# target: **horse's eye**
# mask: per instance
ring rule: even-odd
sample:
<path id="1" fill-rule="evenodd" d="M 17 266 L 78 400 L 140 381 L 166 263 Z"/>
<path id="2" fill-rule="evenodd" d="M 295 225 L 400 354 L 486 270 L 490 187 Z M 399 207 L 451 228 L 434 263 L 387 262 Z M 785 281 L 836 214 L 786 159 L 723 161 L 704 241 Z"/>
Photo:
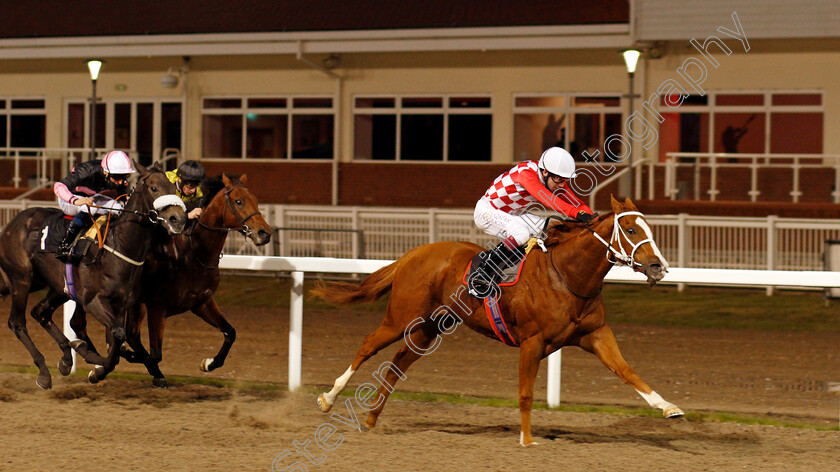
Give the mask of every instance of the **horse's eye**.
<path id="1" fill-rule="evenodd" d="M 243 204 L 243 200 L 241 199 L 237 199 L 236 202 L 237 205 L 241 206 Z"/>
<path id="2" fill-rule="evenodd" d="M 629 228 L 627 231 L 628 234 L 630 235 L 634 235 L 636 234 L 636 230 L 633 228 Z"/>
<path id="3" fill-rule="evenodd" d="M 157 192 L 157 188 L 155 186 L 151 186 L 153 187 L 150 187 L 151 191 L 153 192 Z"/>

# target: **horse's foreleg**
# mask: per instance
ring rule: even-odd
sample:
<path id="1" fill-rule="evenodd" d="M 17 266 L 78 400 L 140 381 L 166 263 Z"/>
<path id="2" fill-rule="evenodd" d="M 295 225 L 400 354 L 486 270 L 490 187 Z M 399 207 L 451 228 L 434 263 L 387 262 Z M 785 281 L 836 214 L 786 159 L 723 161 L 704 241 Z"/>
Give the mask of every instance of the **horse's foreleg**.
<path id="1" fill-rule="evenodd" d="M 545 346 L 541 336 L 534 336 L 523 341 L 520 347 L 519 374 L 519 405 L 521 417 L 520 445 L 525 446 L 536 444 L 531 434 L 531 415 L 533 400 L 533 393 L 535 381 L 540 362 L 545 351 Z"/>
<path id="2" fill-rule="evenodd" d="M 207 358 L 202 361 L 200 369 L 205 372 L 209 372 L 223 366 L 230 349 L 236 338 L 236 330 L 227 322 L 212 296 L 207 302 L 192 309 L 193 313 L 198 316 L 206 322 L 220 330 L 224 337 L 223 344 L 216 356 L 212 358 Z"/>
<path id="3" fill-rule="evenodd" d="M 162 342 L 164 334 L 166 319 L 166 312 L 164 308 L 152 305 L 144 305 L 147 312 L 147 321 L 149 332 L 149 356 L 146 365 L 147 370 L 153 377 L 153 385 L 160 388 L 167 388 L 167 382 L 163 374 L 159 368 L 159 364 L 162 359 Z"/>
<path id="4" fill-rule="evenodd" d="M 105 378 L 107 374 L 114 370 L 115 366 L 119 363 L 121 347 L 126 338 L 126 333 L 124 328 L 125 316 L 125 306 L 117 309 L 121 311 L 115 311 L 106 297 L 102 296 L 97 296 L 87 307 L 88 311 L 99 320 L 104 322 L 107 330 L 105 334 L 110 336 L 108 350 L 104 363 L 90 372 L 88 378 L 91 383 L 97 383 Z"/>
<path id="5" fill-rule="evenodd" d="M 70 346 L 88 363 L 94 365 L 101 365 L 106 361 L 98 352 L 89 337 L 86 329 L 87 325 L 87 315 L 81 303 L 76 303 L 76 307 L 70 321 L 70 325 L 76 335 L 77 341 L 70 341 Z"/>
<path id="6" fill-rule="evenodd" d="M 594 354 L 612 371 L 623 381 L 633 387 L 648 403 L 652 407 L 661 409 L 666 418 L 680 417 L 684 415 L 682 410 L 664 399 L 647 385 L 624 360 L 620 352 L 611 329 L 607 326 L 604 326 L 581 338 L 580 347 Z"/>
<path id="7" fill-rule="evenodd" d="M 62 352 L 62 357 L 59 361 L 58 366 L 59 372 L 64 376 L 69 375 L 73 365 L 72 352 L 70 346 L 70 342 L 61 330 L 57 327 L 53 321 L 53 315 L 56 309 L 69 299 L 66 295 L 51 288 L 46 297 L 37 304 L 31 311 L 31 315 L 50 335 L 57 343 Z"/>
<path id="8" fill-rule="evenodd" d="M 145 305 L 139 303 L 128 310 L 126 318 L 126 342 L 131 348 L 131 352 L 124 345 L 120 353 L 122 357 L 131 363 L 147 363 L 150 356 L 146 349 L 142 343 L 140 330 L 142 322 L 145 318 Z"/>
<path id="9" fill-rule="evenodd" d="M 388 346 L 400 338 L 403 334 L 402 328 L 394 325 L 388 322 L 390 316 L 386 316 L 385 321 L 373 332 L 366 337 L 349 368 L 338 378 L 337 378 L 331 391 L 323 394 L 317 399 L 317 403 L 322 412 L 329 412 L 337 397 L 347 384 L 362 363 L 374 355 L 380 350 Z"/>
<path id="10" fill-rule="evenodd" d="M 373 428 L 384 407 L 389 395 L 394 389 L 398 379 L 406 380 L 405 373 L 412 363 L 419 359 L 436 338 L 439 333 L 436 329 L 436 323 L 432 328 L 432 323 L 423 323 L 429 325 L 429 329 L 419 329 L 411 333 L 407 343 L 397 352 L 392 361 L 383 363 L 373 375 L 380 384 L 374 405 L 364 425 L 368 428 Z"/>
<path id="11" fill-rule="evenodd" d="M 52 387 L 51 375 L 46 365 L 44 356 L 40 352 L 34 344 L 28 333 L 25 314 L 29 290 L 29 284 L 12 282 L 9 288 L 12 295 L 12 307 L 8 323 L 10 329 L 25 347 L 30 354 L 35 364 L 39 370 L 39 374 L 36 380 L 36 384 L 41 388 L 46 390 Z"/>

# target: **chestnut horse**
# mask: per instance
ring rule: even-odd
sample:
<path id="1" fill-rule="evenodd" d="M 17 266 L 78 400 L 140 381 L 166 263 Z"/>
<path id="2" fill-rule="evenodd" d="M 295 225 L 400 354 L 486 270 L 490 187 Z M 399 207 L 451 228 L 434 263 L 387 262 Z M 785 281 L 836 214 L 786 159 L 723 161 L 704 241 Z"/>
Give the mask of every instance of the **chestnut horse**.
<path id="1" fill-rule="evenodd" d="M 70 342 L 52 320 L 54 310 L 70 299 L 65 293 L 65 264 L 57 259 L 53 253 L 38 252 L 39 237 L 45 220 L 62 211 L 51 208 L 32 208 L 23 211 L 7 224 L 0 236 L 0 268 L 8 280 L 0 280 L 0 295 L 12 294 L 12 304 L 9 327 L 29 351 L 40 372 L 35 383 L 44 390 L 52 387 L 52 380 L 44 358 L 32 341 L 27 331 L 25 312 L 29 293 L 48 287 L 48 294 L 32 310 L 31 315 L 57 342 L 63 353 L 58 365 L 61 375 L 69 375 L 72 365 L 71 346 L 90 363 L 98 365 L 88 376 L 93 384 L 103 379 L 118 363 L 120 348 L 125 338 L 125 308 L 133 304 L 140 292 L 140 274 L 146 254 L 151 244 L 151 236 L 158 223 L 162 223 L 170 234 L 180 233 L 185 226 L 186 216 L 183 203 L 175 196 L 176 188 L 157 164 L 147 169 L 135 162 L 140 177 L 120 216 L 112 220 L 104 242 L 105 246 L 92 261 L 86 261 L 73 268 L 76 291 L 77 307 L 83 307 L 108 328 L 109 350 L 105 358 L 87 349 L 83 342 Z"/>
<path id="2" fill-rule="evenodd" d="M 646 275 L 651 286 L 663 278 L 667 263 L 657 247 L 644 217 L 629 199 L 622 203 L 612 199 L 613 212 L 596 219 L 586 228 L 576 223 L 561 223 L 548 228 L 545 239 L 547 253 L 535 248 L 525 260 L 518 284 L 503 288 L 499 304 L 506 326 L 520 349 L 519 370 L 519 401 L 521 416 L 520 444 L 533 444 L 530 420 L 535 379 L 541 359 L 564 346 L 578 346 L 595 355 L 611 370 L 634 389 L 653 407 L 661 409 L 665 417 L 683 416 L 683 412 L 653 391 L 622 358 L 611 330 L 606 324 L 601 289 L 604 278 L 614 264 L 627 264 Z M 336 380 L 333 389 L 318 398 L 318 407 L 325 412 L 329 411 L 339 394 L 363 362 L 400 338 L 405 338 L 406 344 L 394 357 L 390 368 L 376 397 L 364 426 L 373 428 L 395 383 L 414 361 L 436 349 L 441 333 L 449 334 L 461 323 L 486 336 L 497 339 L 484 311 L 482 301 L 468 295 L 463 280 L 465 270 L 471 260 L 482 248 L 474 244 L 462 242 L 440 242 L 414 248 L 394 263 L 373 273 L 359 285 L 344 283 L 323 284 L 310 292 L 317 297 L 340 304 L 374 300 L 391 291 L 385 319 L 377 329 L 367 336 L 346 372 Z"/>
<path id="3" fill-rule="evenodd" d="M 162 345 L 166 318 L 190 311 L 224 334 L 223 344 L 216 356 L 202 360 L 200 367 L 202 371 L 208 372 L 223 366 L 228 353 L 236 338 L 236 331 L 226 320 L 213 297 L 220 280 L 218 264 L 229 231 L 238 231 L 258 246 L 266 245 L 270 240 L 272 229 L 259 211 L 257 198 L 246 188 L 247 179 L 244 175 L 238 179 L 223 175 L 204 180 L 206 204 L 196 224 L 180 235 L 160 238 L 154 242 L 147 256 L 142 278 L 142 289 L 138 304 L 129 310 L 127 324 L 127 342 L 133 351 L 123 350 L 123 356 L 131 362 L 143 363 L 153 378 L 153 385 L 166 388 L 167 382 L 159 367 L 162 356 Z M 84 312 L 77 309 L 71 320 L 71 326 L 79 338 L 89 343 Z M 140 325 L 147 314 L 149 333 L 149 352 L 144 347 L 140 339 Z"/>

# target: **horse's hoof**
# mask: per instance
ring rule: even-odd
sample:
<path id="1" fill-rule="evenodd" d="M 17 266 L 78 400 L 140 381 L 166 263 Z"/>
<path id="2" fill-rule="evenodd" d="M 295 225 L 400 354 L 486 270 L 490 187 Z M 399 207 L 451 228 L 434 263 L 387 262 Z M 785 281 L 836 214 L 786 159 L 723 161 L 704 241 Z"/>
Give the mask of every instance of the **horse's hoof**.
<path id="1" fill-rule="evenodd" d="M 58 369 L 60 373 L 62 376 L 66 376 L 70 374 L 72 370 L 73 366 L 72 361 L 68 363 L 67 364 L 63 358 L 60 358 L 58 364 Z"/>
<path id="2" fill-rule="evenodd" d="M 663 414 L 665 418 L 679 418 L 684 416 L 685 415 L 683 411 L 679 408 L 675 406 L 664 410 Z"/>
<path id="3" fill-rule="evenodd" d="M 520 434 L 520 445 L 524 447 L 533 446 L 539 445 L 538 444 L 538 443 L 534 441 L 532 437 L 529 436 L 527 440 L 525 439 L 524 434 L 522 431 Z"/>
<path id="4" fill-rule="evenodd" d="M 214 359 L 212 358 L 205 358 L 202 362 L 200 366 L 200 370 L 203 372 L 209 372 L 213 370 L 214 370 L 213 363 Z"/>
<path id="5" fill-rule="evenodd" d="M 316 402 L 320 410 L 320 411 L 325 412 L 323 413 L 329 412 L 332 407 L 332 404 L 328 403 L 325 394 L 322 394 L 318 397 Z"/>
<path id="6" fill-rule="evenodd" d="M 104 378 L 104 367 L 97 365 L 95 365 L 93 370 L 89 371 L 88 379 L 91 384 L 96 384 Z"/>
<path id="7" fill-rule="evenodd" d="M 83 349 L 87 347 L 87 345 L 85 341 L 81 340 L 74 340 L 69 342 L 69 344 L 71 348 L 77 351 L 80 349 Z"/>
<path id="8" fill-rule="evenodd" d="M 373 427 L 366 424 L 360 424 L 359 429 L 358 427 L 359 432 L 366 433 L 364 432 L 369 432 Z"/>
<path id="9" fill-rule="evenodd" d="M 48 390 L 52 388 L 52 383 L 50 375 L 39 375 L 36 379 L 36 383 L 40 388 L 44 390 Z"/>
<path id="10" fill-rule="evenodd" d="M 168 388 L 168 384 L 166 379 L 164 378 L 154 378 L 153 381 L 153 385 L 158 388 L 164 389 Z"/>

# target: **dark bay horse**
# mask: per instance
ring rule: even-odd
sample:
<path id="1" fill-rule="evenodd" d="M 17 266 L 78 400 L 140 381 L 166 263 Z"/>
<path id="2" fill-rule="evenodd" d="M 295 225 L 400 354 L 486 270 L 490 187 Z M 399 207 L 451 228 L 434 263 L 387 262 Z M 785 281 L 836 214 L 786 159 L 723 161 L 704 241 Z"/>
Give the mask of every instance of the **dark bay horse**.
<path id="1" fill-rule="evenodd" d="M 596 219 L 589 230 L 576 223 L 559 224 L 547 229 L 545 241 L 547 253 L 535 248 L 525 260 L 519 283 L 503 289 L 499 304 L 507 328 L 520 348 L 519 371 L 519 402 L 521 414 L 521 445 L 532 444 L 530 417 L 535 379 L 541 359 L 564 346 L 578 346 L 595 355 L 612 371 L 633 388 L 653 407 L 661 409 L 665 417 L 683 416 L 683 411 L 666 401 L 641 380 L 621 355 L 612 332 L 606 324 L 601 289 L 605 275 L 617 263 L 630 264 L 634 270 L 644 273 L 651 285 L 663 278 L 667 263 L 654 242 L 651 231 L 643 216 L 628 198 L 623 204 L 612 198 L 613 212 Z M 484 335 L 497 340 L 480 300 L 470 296 L 462 282 L 465 270 L 470 261 L 482 248 L 468 242 L 441 242 L 414 248 L 394 263 L 373 273 L 359 285 L 344 283 L 325 284 L 310 291 L 317 297 L 340 304 L 374 300 L 391 291 L 385 319 L 377 329 L 367 336 L 346 372 L 336 380 L 333 390 L 318 397 L 319 408 L 326 413 L 361 364 L 385 347 L 402 338 L 407 342 L 393 358 L 376 396 L 370 392 L 369 416 L 363 425 L 373 428 L 398 378 L 405 378 L 405 372 L 415 360 L 434 351 L 442 333 L 449 334 L 461 323 Z"/>
<path id="2" fill-rule="evenodd" d="M 87 350 L 83 343 L 74 343 L 73 347 L 89 362 L 98 366 L 88 376 L 93 384 L 106 376 L 118 363 L 120 347 L 126 336 L 124 327 L 126 307 L 131 306 L 139 294 L 142 265 L 151 243 L 151 234 L 157 223 L 162 223 L 169 233 L 176 234 L 184 229 L 186 218 L 183 205 L 175 194 L 176 189 L 157 164 L 147 169 L 135 162 L 140 177 L 120 216 L 111 220 L 104 247 L 92 261 L 84 261 L 73 268 L 77 299 L 77 306 L 81 306 L 106 326 L 111 341 L 106 358 Z M 64 375 L 68 374 L 72 365 L 71 344 L 52 320 L 54 310 L 70 299 L 65 293 L 65 264 L 57 259 L 54 254 L 38 252 L 39 238 L 31 237 L 33 233 L 40 232 L 47 218 L 62 211 L 50 208 L 32 208 L 20 212 L 0 233 L 0 268 L 6 280 L 0 280 L 0 295 L 12 294 L 12 306 L 8 326 L 29 351 L 39 371 L 36 383 L 43 389 L 51 389 L 51 377 L 44 358 L 32 341 L 27 331 L 25 313 L 29 293 L 48 287 L 48 294 L 32 310 L 31 315 L 58 343 L 64 355 L 59 362 L 59 371 Z"/>
<path id="3" fill-rule="evenodd" d="M 127 342 L 133 351 L 123 351 L 124 356 L 131 362 L 144 363 L 156 386 L 164 387 L 168 384 L 159 367 L 162 356 L 162 345 L 166 318 L 189 311 L 221 331 L 225 339 L 217 355 L 203 360 L 200 369 L 206 372 L 222 367 L 236 336 L 236 331 L 226 320 L 213 297 L 219 283 L 219 260 L 229 231 L 239 231 L 257 246 L 266 245 L 270 240 L 272 229 L 259 211 L 257 198 L 246 188 L 247 179 L 244 175 L 238 179 L 223 175 L 205 181 L 206 204 L 196 224 L 180 235 L 161 238 L 155 242 L 147 255 L 142 277 L 142 289 L 138 304 L 129 310 L 127 325 Z M 70 324 L 80 338 L 88 340 L 83 312 L 77 310 Z M 140 339 L 140 325 L 146 315 L 149 329 L 149 352 L 144 348 Z"/>

